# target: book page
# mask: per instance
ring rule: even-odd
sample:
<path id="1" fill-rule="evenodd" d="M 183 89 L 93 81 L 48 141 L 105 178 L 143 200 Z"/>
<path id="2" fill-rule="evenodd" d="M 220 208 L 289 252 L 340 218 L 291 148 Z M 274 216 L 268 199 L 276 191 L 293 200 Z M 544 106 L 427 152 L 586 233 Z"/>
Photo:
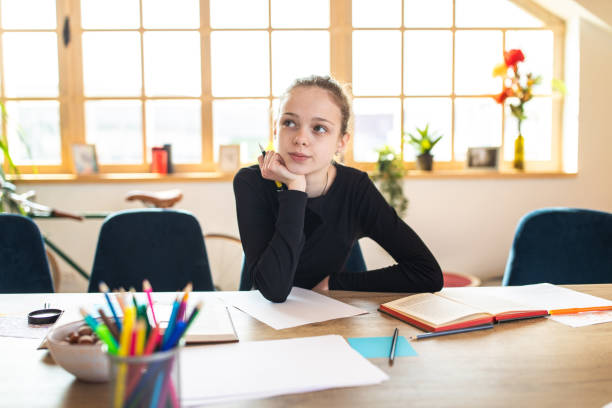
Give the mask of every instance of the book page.
<path id="1" fill-rule="evenodd" d="M 492 314 L 496 315 L 509 312 L 518 312 L 534 310 L 534 308 L 517 302 L 511 299 L 507 299 L 500 296 L 500 288 L 496 287 L 458 287 L 454 288 L 445 288 L 437 294 L 461 303 L 472 306 Z"/>
<path id="2" fill-rule="evenodd" d="M 460 303 L 429 293 L 413 295 L 384 304 L 386 306 L 408 316 L 412 316 L 424 322 L 438 326 L 448 324 L 460 319 L 479 314 L 483 314 L 483 310 L 464 304 Z"/>

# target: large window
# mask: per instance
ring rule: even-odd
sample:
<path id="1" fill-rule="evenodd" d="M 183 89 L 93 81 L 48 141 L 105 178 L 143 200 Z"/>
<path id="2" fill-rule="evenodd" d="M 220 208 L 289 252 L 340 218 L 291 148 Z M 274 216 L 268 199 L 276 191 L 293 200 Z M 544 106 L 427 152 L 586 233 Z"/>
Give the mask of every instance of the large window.
<path id="1" fill-rule="evenodd" d="M 505 161 L 512 159 L 513 117 L 491 98 L 502 89 L 499 80 L 491 76 L 492 67 L 501 61 L 503 49 L 522 48 L 526 57 L 525 68 L 545 77 L 534 100 L 527 105 L 527 120 L 524 124 L 527 158 L 532 168 L 560 170 L 560 99 L 552 95 L 550 79 L 561 78 L 563 23 L 534 6 L 526 10 L 507 0 L 151 0 L 1 0 L 1 96 L 9 118 L 2 125 L 8 137 L 11 154 L 21 170 L 54 173 L 71 171 L 71 144 L 95 143 L 101 172 L 148 172 L 152 146 L 170 143 L 177 172 L 214 171 L 220 145 L 239 144 L 243 164 L 256 160 L 258 143 L 266 144 L 272 137 L 273 114 L 283 90 L 296 77 L 312 74 L 330 74 L 351 85 L 355 115 L 354 135 L 344 161 L 367 170 L 376 158 L 375 149 L 387 144 L 395 147 L 410 167 L 415 159 L 412 149 L 403 143 L 402 134 L 426 125 L 445 135 L 434 152 L 439 168 L 462 168 L 468 146 L 502 146 Z"/>

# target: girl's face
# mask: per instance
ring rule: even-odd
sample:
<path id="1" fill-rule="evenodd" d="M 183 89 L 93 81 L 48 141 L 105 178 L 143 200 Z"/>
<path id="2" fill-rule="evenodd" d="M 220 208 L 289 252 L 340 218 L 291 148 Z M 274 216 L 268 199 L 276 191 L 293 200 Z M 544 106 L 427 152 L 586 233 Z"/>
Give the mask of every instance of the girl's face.
<path id="1" fill-rule="evenodd" d="M 283 159 L 289 171 L 295 174 L 306 175 L 327 168 L 336 152 L 343 148 L 348 140 L 348 134 L 340 135 L 342 118 L 340 108 L 335 104 L 329 91 L 314 86 L 308 87 L 301 87 L 293 88 L 281 107 L 280 115 L 275 125 L 274 131 L 278 146 L 277 150 Z"/>

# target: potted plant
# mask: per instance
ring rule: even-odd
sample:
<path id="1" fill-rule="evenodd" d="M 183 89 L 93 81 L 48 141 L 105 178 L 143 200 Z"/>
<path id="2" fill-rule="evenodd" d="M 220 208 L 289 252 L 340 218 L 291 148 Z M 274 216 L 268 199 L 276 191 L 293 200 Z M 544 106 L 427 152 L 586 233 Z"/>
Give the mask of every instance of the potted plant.
<path id="1" fill-rule="evenodd" d="M 418 134 L 416 136 L 411 133 L 406 133 L 409 137 L 408 142 L 413 145 L 417 152 L 417 168 L 420 170 L 431 171 L 433 166 L 433 155 L 430 153 L 433 148 L 439 141 L 442 137 L 442 135 L 438 135 L 434 132 L 429 132 L 429 124 L 426 124 L 425 128 L 423 129 L 416 128 Z"/>
<path id="2" fill-rule="evenodd" d="M 371 176 L 372 180 L 376 182 L 383 196 L 389 204 L 393 207 L 400 217 L 404 215 L 408 205 L 408 201 L 403 193 L 403 179 L 405 172 L 402 159 L 390 146 L 385 146 L 377 150 L 378 154 L 378 159 L 376 165 L 376 170 Z"/>

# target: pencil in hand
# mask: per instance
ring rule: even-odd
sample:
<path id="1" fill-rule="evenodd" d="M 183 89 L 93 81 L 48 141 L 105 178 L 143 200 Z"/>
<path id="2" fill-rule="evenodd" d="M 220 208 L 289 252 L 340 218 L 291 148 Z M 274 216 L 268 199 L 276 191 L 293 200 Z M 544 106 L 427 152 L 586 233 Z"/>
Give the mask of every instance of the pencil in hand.
<path id="1" fill-rule="evenodd" d="M 258 143 L 258 145 L 262 154 L 262 155 L 265 159 L 266 152 L 262 145 Z M 277 188 L 281 188 L 282 187 L 282 183 L 278 181 L 275 180 L 275 185 L 276 183 Z"/>

